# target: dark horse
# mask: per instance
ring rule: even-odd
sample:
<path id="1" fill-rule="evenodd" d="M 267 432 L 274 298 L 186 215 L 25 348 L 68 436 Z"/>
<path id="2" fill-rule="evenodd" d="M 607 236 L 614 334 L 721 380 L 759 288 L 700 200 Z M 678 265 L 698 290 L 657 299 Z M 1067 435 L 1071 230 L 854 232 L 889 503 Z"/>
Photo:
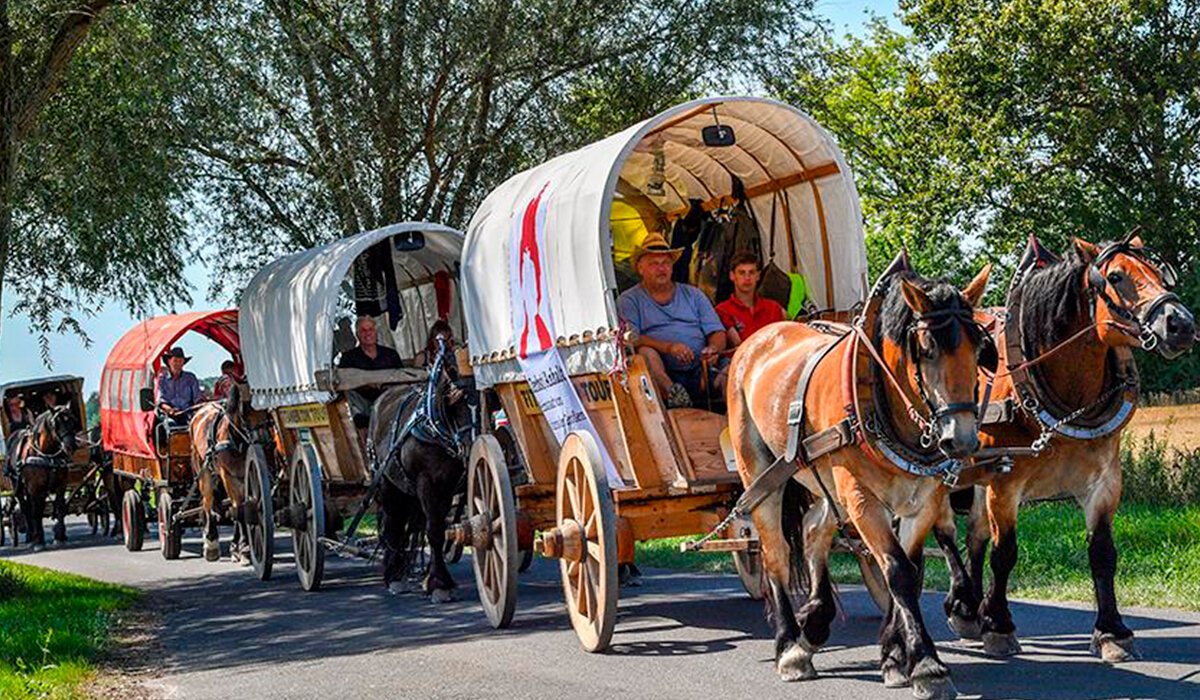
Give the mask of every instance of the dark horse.
<path id="1" fill-rule="evenodd" d="M 65 493 L 71 460 L 77 444 L 76 432 L 79 427 L 70 406 L 59 406 L 41 413 L 30 427 L 19 432 L 15 438 L 11 458 L 16 474 L 16 493 L 27 522 L 26 539 L 36 552 L 46 544 L 43 523 L 47 499 L 54 494 L 54 542 L 65 542 L 67 538 L 64 520 L 66 513 Z"/>
<path id="2" fill-rule="evenodd" d="M 203 517 L 204 541 L 203 551 L 206 561 L 220 560 L 219 529 L 221 494 L 222 488 L 231 503 L 229 512 L 234 514 L 235 526 L 230 551 L 231 559 L 242 564 L 249 564 L 248 544 L 244 537 L 244 509 L 246 452 L 250 442 L 246 427 L 241 385 L 234 384 L 223 402 L 215 401 L 201 405 L 195 412 L 189 424 L 191 440 L 193 474 L 198 481 Z"/>
<path id="3" fill-rule="evenodd" d="M 404 592 L 404 580 L 421 548 L 424 538 L 428 540 L 431 559 L 423 587 L 435 603 L 450 602 L 455 585 L 444 560 L 447 518 L 454 497 L 465 485 L 465 442 L 472 426 L 469 392 L 459 387 L 451 353 L 443 340 L 433 347 L 439 348 L 426 385 L 419 388 L 395 387 L 385 392 L 375 403 L 370 423 L 368 451 L 375 468 L 384 470 L 377 499 L 381 509 L 381 539 L 384 549 L 384 583 L 394 592 Z"/>

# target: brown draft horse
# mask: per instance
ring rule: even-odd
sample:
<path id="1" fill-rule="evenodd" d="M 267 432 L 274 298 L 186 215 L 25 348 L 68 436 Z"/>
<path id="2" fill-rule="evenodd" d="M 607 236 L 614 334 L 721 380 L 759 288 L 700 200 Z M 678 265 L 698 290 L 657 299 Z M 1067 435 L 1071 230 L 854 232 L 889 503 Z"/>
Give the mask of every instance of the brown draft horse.
<path id="1" fill-rule="evenodd" d="M 970 573 L 952 563 L 953 586 L 945 605 L 951 628 L 968 638 L 982 638 L 988 655 L 1007 656 L 1021 651 L 1007 600 L 1007 582 L 1017 560 L 1016 523 L 1020 502 L 1070 494 L 1085 511 L 1088 553 L 1098 611 L 1093 631 L 1092 651 L 1111 664 L 1136 658 L 1132 632 L 1122 621 L 1115 595 L 1116 551 L 1111 528 L 1122 488 L 1119 448 L 1124 421 L 1108 433 L 1082 440 L 1050 431 L 1051 424 L 1035 415 L 1046 406 L 1024 405 L 1010 374 L 1000 374 L 993 389 L 994 403 L 1012 399 L 1019 408 L 1014 421 L 985 425 L 981 440 L 984 447 L 1027 447 L 1043 436 L 1050 437 L 1049 448 L 1038 455 L 1016 456 L 1008 473 L 972 475 L 988 483 L 986 489 L 976 488 L 967 537 Z M 1123 242 L 1097 245 L 1077 238 L 1065 259 L 1041 266 L 1013 285 L 1007 323 L 1018 323 L 1023 357 L 1038 364 L 1041 386 L 1063 410 L 1057 419 L 1102 411 L 1109 406 L 1121 380 L 1113 371 L 1112 348 L 1151 347 L 1170 360 L 1193 346 L 1197 327 L 1192 314 L 1169 290 L 1175 273 L 1158 264 L 1139 238 L 1130 235 Z M 958 560 L 953 517 L 947 502 L 935 534 L 949 561 Z M 992 582 L 985 598 L 982 588 L 984 562 L 989 540 L 993 548 L 991 559 Z M 1025 256 L 1049 257 L 1033 238 Z M 1001 329 L 1001 349 L 1008 347 L 1007 329 Z M 1013 365 L 1006 350 L 1002 356 L 1005 368 Z"/>
<path id="2" fill-rule="evenodd" d="M 249 564 L 248 543 L 244 536 L 243 508 L 246 452 L 249 442 L 244 416 L 241 385 L 234 384 L 224 402 L 210 402 L 199 407 L 190 422 L 193 474 L 199 483 L 204 519 L 204 558 L 209 561 L 220 560 L 219 524 L 218 480 L 231 503 L 230 512 L 236 514 L 234 536 L 230 550 L 232 560 Z"/>
<path id="3" fill-rule="evenodd" d="M 43 522 L 47 500 L 54 494 L 54 542 L 59 543 L 67 541 L 65 520 L 66 513 L 65 493 L 70 462 L 77 445 L 76 433 L 79 427 L 70 406 L 65 405 L 52 408 L 39 415 L 30 427 L 19 432 L 13 441 L 14 449 L 10 456 L 16 475 L 15 483 L 17 496 L 22 511 L 26 516 L 26 540 L 37 552 L 45 546 L 45 536 Z"/>
<path id="4" fill-rule="evenodd" d="M 767 599 L 775 632 L 777 671 L 785 682 L 816 677 L 811 657 L 828 638 L 835 607 L 827 560 L 842 511 L 848 516 L 885 574 L 893 603 L 880 636 L 884 680 L 889 687 L 911 684 L 916 697 L 951 698 L 957 696 L 947 668 L 939 659 L 920 612 L 920 542 L 905 549 L 892 530 L 892 513 L 916 516 L 927 532 L 947 490 L 941 479 L 915 475 L 869 455 L 861 428 L 855 427 L 856 438 L 806 464 L 752 511 L 770 587 Z M 862 328 L 860 338 L 872 344 L 895 379 L 882 384 L 891 425 L 903 444 L 925 444 L 955 461 L 969 457 L 978 447 L 976 406 L 978 364 L 987 340 L 971 316 L 986 287 L 990 268 L 984 268 L 963 292 L 944 282 L 925 280 L 895 264 L 876 288 L 886 294 L 875 328 Z M 734 354 L 727 393 L 731 434 L 740 476 L 747 485 L 784 455 L 789 439 L 789 406 L 808 363 L 817 362 L 807 387 L 802 435 L 811 436 L 848 418 L 844 384 L 847 368 L 863 350 L 853 332 L 837 338 L 805 324 L 778 323 L 759 331 Z M 923 432 L 903 406 L 922 405 L 933 415 Z M 811 594 L 796 615 L 788 594 L 806 588 Z"/>

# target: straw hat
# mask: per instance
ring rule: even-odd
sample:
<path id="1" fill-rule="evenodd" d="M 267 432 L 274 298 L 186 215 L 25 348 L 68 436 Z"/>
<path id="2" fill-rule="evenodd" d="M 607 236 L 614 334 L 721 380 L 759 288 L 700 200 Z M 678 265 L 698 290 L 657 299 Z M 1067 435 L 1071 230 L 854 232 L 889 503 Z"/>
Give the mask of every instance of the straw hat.
<path id="1" fill-rule="evenodd" d="M 630 259 L 635 270 L 642 256 L 649 254 L 666 254 L 672 256 L 672 262 L 678 261 L 683 252 L 683 248 L 671 248 L 669 244 L 660 232 L 650 232 L 643 240 L 639 247 L 635 250 Z"/>

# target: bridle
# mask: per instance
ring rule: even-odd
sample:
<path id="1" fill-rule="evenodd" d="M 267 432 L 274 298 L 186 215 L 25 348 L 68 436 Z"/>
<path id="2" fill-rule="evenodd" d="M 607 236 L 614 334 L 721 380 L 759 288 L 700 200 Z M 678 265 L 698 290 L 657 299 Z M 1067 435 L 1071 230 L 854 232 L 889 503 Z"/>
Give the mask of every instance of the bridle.
<path id="1" fill-rule="evenodd" d="M 37 457 L 48 461 L 63 460 L 68 456 L 67 441 L 64 437 L 64 432 L 59 430 L 59 424 L 57 420 L 59 416 L 67 416 L 66 407 L 58 407 L 42 413 L 30 428 L 30 435 L 29 448 Z M 37 438 L 41 430 L 45 429 L 47 423 L 49 423 L 49 431 L 58 442 L 58 451 L 51 453 L 44 453 L 37 444 Z M 72 431 L 68 423 L 66 430 L 68 437 Z"/>
<path id="2" fill-rule="evenodd" d="M 956 323 L 961 324 L 965 337 L 970 338 L 969 328 L 974 328 L 979 335 L 978 363 L 993 374 L 998 364 L 998 356 L 993 338 L 988 330 L 975 319 L 973 310 L 959 307 L 915 314 L 915 324 L 908 329 L 907 338 L 910 354 L 913 358 L 919 393 L 931 415 L 930 423 L 922 439 L 923 447 L 931 447 L 926 442 L 932 439 L 932 426 L 944 416 L 969 411 L 978 418 L 981 414 L 980 404 L 976 402 L 953 402 L 937 407 L 926 385 L 923 369 L 923 354 L 920 350 L 917 334 L 922 331 L 931 333 Z"/>
<path id="3" fill-rule="evenodd" d="M 1104 248 L 1089 265 L 1086 276 L 1091 297 L 1093 319 L 1095 319 L 1097 299 L 1103 301 L 1111 314 L 1129 325 L 1112 324 L 1120 331 L 1140 340 L 1143 351 L 1152 351 L 1158 346 L 1158 338 L 1148 324 L 1160 308 L 1168 303 L 1180 301 L 1178 296 L 1168 290 L 1150 300 L 1139 301 L 1135 300 L 1126 304 L 1119 303 L 1110 296 L 1107 268 L 1117 255 L 1124 254 L 1139 260 L 1159 272 L 1163 287 L 1169 290 L 1174 287 L 1177 281 L 1177 273 L 1170 264 L 1154 256 L 1144 246 L 1135 246 L 1130 243 L 1132 232 L 1124 241 L 1110 244 Z M 1130 302 L 1118 288 L 1116 294 L 1123 301 Z"/>

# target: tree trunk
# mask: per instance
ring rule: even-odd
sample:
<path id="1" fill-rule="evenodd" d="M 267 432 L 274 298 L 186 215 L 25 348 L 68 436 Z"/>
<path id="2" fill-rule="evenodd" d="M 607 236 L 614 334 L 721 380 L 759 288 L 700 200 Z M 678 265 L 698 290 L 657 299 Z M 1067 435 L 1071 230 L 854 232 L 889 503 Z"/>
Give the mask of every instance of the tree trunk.
<path id="1" fill-rule="evenodd" d="M 12 98 L 14 70 L 13 66 L 11 26 L 9 20 L 7 0 L 0 0 L 0 312 L 3 308 L 3 294 L 8 265 L 8 259 L 12 236 L 12 194 L 13 166 L 15 162 L 14 116 L 12 106 Z"/>

